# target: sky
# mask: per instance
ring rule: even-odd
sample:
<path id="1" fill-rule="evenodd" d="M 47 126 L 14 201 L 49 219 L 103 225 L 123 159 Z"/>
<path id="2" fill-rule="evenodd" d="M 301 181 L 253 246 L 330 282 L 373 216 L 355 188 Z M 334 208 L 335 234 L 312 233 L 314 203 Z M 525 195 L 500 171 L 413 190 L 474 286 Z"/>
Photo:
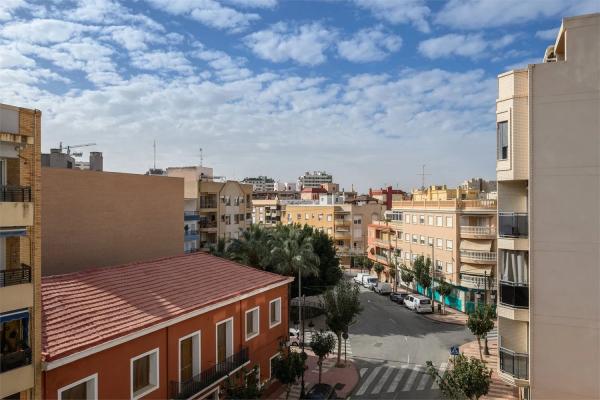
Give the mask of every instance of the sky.
<path id="1" fill-rule="evenodd" d="M 292 183 L 306 171 L 326 170 L 342 188 L 361 190 L 390 185 L 406 190 L 420 186 L 421 165 L 426 164 L 426 183 L 455 185 L 470 177 L 495 178 L 495 104 L 498 73 L 541 61 L 546 47 L 554 42 L 562 17 L 600 11 L 599 0 L 350 0 L 346 1 L 252 0 L 44 0 L 0 0 L 0 102 L 42 110 L 42 151 L 64 144 L 97 143 L 82 150 L 104 152 L 104 170 L 143 173 L 153 164 L 153 141 L 157 146 L 156 167 L 199 165 L 201 149 L 204 166 L 213 166 L 215 174 L 234 180 L 261 174 Z"/>

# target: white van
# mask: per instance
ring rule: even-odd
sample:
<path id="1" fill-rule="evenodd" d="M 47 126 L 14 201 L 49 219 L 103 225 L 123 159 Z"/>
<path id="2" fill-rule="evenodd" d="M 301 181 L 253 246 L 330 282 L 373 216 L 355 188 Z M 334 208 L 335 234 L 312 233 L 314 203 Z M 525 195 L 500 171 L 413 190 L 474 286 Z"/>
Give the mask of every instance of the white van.
<path id="1" fill-rule="evenodd" d="M 353 281 L 357 284 L 362 284 L 363 282 L 363 277 L 365 276 L 369 276 L 369 274 L 365 273 L 358 273 L 353 279 Z"/>
<path id="2" fill-rule="evenodd" d="M 370 289 L 375 285 L 378 283 L 378 279 L 369 275 L 364 275 L 363 278 L 362 282 L 363 286 Z"/>
<path id="3" fill-rule="evenodd" d="M 392 287 L 390 283 L 383 282 L 379 282 L 374 288 L 375 292 L 381 295 L 387 295 L 391 293 L 392 291 Z"/>
<path id="4" fill-rule="evenodd" d="M 404 301 L 406 307 L 418 313 L 423 313 L 427 312 L 428 313 L 433 312 L 433 309 L 430 298 L 420 295 L 408 295 Z"/>

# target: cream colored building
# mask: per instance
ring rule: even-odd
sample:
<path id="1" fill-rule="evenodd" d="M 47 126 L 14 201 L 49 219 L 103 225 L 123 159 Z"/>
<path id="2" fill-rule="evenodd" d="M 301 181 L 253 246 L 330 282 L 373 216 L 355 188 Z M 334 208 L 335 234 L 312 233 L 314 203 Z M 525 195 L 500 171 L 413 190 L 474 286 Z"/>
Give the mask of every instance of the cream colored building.
<path id="1" fill-rule="evenodd" d="M 246 230 L 252 222 L 252 185 L 229 180 L 221 180 L 213 176 L 212 168 L 193 166 L 195 167 L 177 167 L 167 168 L 167 176 L 184 177 L 184 252 L 191 252 L 207 250 L 220 239 L 228 240 L 238 238 L 241 231 Z"/>
<path id="2" fill-rule="evenodd" d="M 327 233 L 333 240 L 342 265 L 349 265 L 351 255 L 364 255 L 367 249 L 367 237 L 369 224 L 380 220 L 384 210 L 383 206 L 375 201 L 355 201 L 347 202 L 344 196 L 332 194 L 321 194 L 318 200 L 294 200 L 282 201 L 284 208 L 281 219 L 282 224 L 295 224 L 308 225 Z"/>
<path id="3" fill-rule="evenodd" d="M 411 268 L 418 255 L 432 260 L 436 282 L 442 278 L 454 286 L 453 293 L 444 300 L 447 305 L 464 312 L 472 311 L 478 302 L 493 302 L 495 297 L 496 257 L 496 202 L 492 200 L 478 200 L 476 192 L 464 191 L 460 189 L 448 189 L 443 186 L 432 186 L 423 191 L 419 190 L 413 192 L 413 200 L 392 201 L 392 209 L 385 213 L 386 221 L 373 224 L 369 227 L 369 242 L 368 257 L 373 261 L 383 264 L 385 268 L 379 279 L 391 282 L 390 269 Z M 423 293 L 423 288 L 413 283 L 413 289 Z M 436 300 L 441 300 L 436 292 Z"/>
<path id="4" fill-rule="evenodd" d="M 41 300 L 40 293 L 41 271 L 41 205 L 40 201 L 41 151 L 40 147 L 41 127 L 41 111 L 0 104 L 0 341 L 2 345 L 0 351 L 0 398 L 7 397 L 25 399 L 41 398 Z"/>
<path id="5" fill-rule="evenodd" d="M 600 13 L 564 19 L 554 44 L 547 49 L 542 63 L 530 65 L 524 69 L 507 72 L 498 76 L 497 123 L 498 146 L 497 150 L 499 285 L 498 323 L 500 376 L 508 382 L 518 386 L 522 397 L 537 399 L 600 399 L 600 62 Z"/>
<path id="6" fill-rule="evenodd" d="M 252 224 L 259 224 L 266 227 L 273 227 L 281 222 L 282 208 L 280 200 L 276 199 L 252 199 Z"/>

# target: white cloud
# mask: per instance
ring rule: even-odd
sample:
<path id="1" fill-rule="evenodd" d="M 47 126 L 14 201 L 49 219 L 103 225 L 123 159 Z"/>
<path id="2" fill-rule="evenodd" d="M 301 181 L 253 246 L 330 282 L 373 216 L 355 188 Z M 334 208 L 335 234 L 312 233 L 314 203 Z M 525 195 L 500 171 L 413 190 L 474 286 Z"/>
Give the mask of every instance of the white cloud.
<path id="1" fill-rule="evenodd" d="M 0 36 L 12 39 L 26 41 L 32 43 L 38 43 L 43 44 L 65 42 L 81 34 L 86 31 L 93 31 L 98 29 L 92 26 L 88 26 L 76 23 L 52 19 L 35 19 L 30 21 L 16 22 L 5 25 L 0 31 Z"/>
<path id="2" fill-rule="evenodd" d="M 434 59 L 448 57 L 456 55 L 475 59 L 483 57 L 491 50 L 499 50 L 513 43 L 519 35 L 517 34 L 508 34 L 496 39 L 486 40 L 481 33 L 476 34 L 469 34 L 465 35 L 459 34 L 448 34 L 443 36 L 425 40 L 419 43 L 418 48 L 419 53 L 430 59 Z"/>
<path id="3" fill-rule="evenodd" d="M 541 57 L 536 57 L 538 58 L 529 58 L 515 63 L 507 66 L 505 68 L 506 71 L 525 68 L 530 64 L 534 64 L 543 62 Z"/>
<path id="4" fill-rule="evenodd" d="M 247 28 L 251 22 L 260 19 L 260 15 L 253 13 L 245 13 L 237 11 L 233 8 L 224 6 L 220 3 L 214 0 L 146 0 L 152 5 L 157 8 L 174 15 L 185 15 L 203 24 L 214 28 L 238 32 Z"/>
<path id="5" fill-rule="evenodd" d="M 155 50 L 157 51 L 143 52 L 135 52 L 131 54 L 131 61 L 132 65 L 139 69 L 143 70 L 164 72 L 166 71 L 170 71 L 188 75 L 193 73 L 193 68 L 190 62 L 181 51 L 165 51 Z"/>
<path id="6" fill-rule="evenodd" d="M 62 18 L 72 21 L 93 23 L 98 24 L 117 24 L 127 22 L 138 24 L 152 30 L 160 31 L 164 30 L 163 26 L 157 22 L 143 14 L 133 12 L 115 0 L 75 0 L 74 7 L 60 10 L 57 14 Z"/>
<path id="7" fill-rule="evenodd" d="M 449 0 L 434 18 L 436 23 L 458 29 L 478 29 L 520 24 L 542 18 L 557 17 L 557 25 L 560 24 L 560 17 L 592 12 L 600 10 L 600 2 L 593 0 L 582 1 L 578 0 L 534 0 L 530 1 L 516 0 Z"/>
<path id="8" fill-rule="evenodd" d="M 278 0 L 225 0 L 229 3 L 243 7 L 252 8 L 273 8 L 278 5 Z"/>
<path id="9" fill-rule="evenodd" d="M 239 58 L 233 58 L 224 52 L 215 50 L 199 50 L 193 54 L 197 58 L 205 61 L 214 69 L 215 69 L 219 78 L 224 81 L 229 81 L 241 79 L 244 79 L 252 75 L 251 71 L 243 67 L 246 61 L 245 59 Z"/>
<path id="10" fill-rule="evenodd" d="M 394 24 L 407 23 L 411 23 L 418 29 L 423 32 L 429 32 L 430 30 L 427 18 L 431 11 L 426 5 L 423 0 L 406 0 L 402 1 L 394 0 L 355 0 L 356 4 L 360 7 L 368 9 L 372 12 L 375 17 Z"/>
<path id="11" fill-rule="evenodd" d="M 24 0 L 3 0 L 0 4 L 0 21 L 4 21 L 9 20 L 13 18 L 13 13 L 18 9 L 27 5 Z"/>
<path id="12" fill-rule="evenodd" d="M 109 26 L 111 27 L 104 28 L 102 32 L 111 40 L 130 51 L 137 50 L 143 50 L 147 49 L 149 44 L 176 44 L 183 41 L 183 36 L 177 33 L 172 32 L 165 34 L 156 33 L 140 28 L 128 26 Z"/>
<path id="13" fill-rule="evenodd" d="M 19 51 L 14 43 L 4 45 L 0 45 L 0 68 L 21 67 L 32 67 L 36 65 L 35 60 L 25 55 L 20 51 Z"/>
<path id="14" fill-rule="evenodd" d="M 543 30 L 535 32 L 535 37 L 536 37 L 543 40 L 555 40 L 557 36 L 559 28 L 553 28 L 551 29 Z"/>
<path id="15" fill-rule="evenodd" d="M 391 53 L 399 50 L 402 44 L 402 40 L 399 36 L 387 33 L 383 31 L 382 27 L 365 29 L 358 32 L 350 39 L 340 41 L 337 46 L 339 55 L 347 60 L 355 62 L 364 62 L 379 61 L 384 59 Z"/>
<path id="16" fill-rule="evenodd" d="M 258 57 L 275 62 L 279 62 L 294 61 L 300 64 L 312 66 L 325 62 L 326 58 L 325 52 L 336 36 L 336 32 L 325 27 L 319 23 L 314 23 L 297 26 L 293 26 L 282 22 L 272 25 L 269 29 L 256 32 L 249 35 L 244 38 L 245 43 Z"/>

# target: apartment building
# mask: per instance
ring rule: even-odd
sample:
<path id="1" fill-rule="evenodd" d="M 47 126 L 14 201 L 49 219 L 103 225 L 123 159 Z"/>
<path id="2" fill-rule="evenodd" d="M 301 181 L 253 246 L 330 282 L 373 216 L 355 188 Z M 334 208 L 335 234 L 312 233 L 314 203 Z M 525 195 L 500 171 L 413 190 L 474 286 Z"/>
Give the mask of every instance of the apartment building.
<path id="1" fill-rule="evenodd" d="M 262 199 L 258 200 L 254 199 L 252 202 L 252 224 L 260 224 L 266 227 L 272 227 L 280 223 L 281 223 L 281 216 L 283 207 L 279 199 Z"/>
<path id="2" fill-rule="evenodd" d="M 41 303 L 40 294 L 41 270 L 41 207 L 40 203 L 41 111 L 0 104 L 0 398 L 25 399 L 40 398 L 41 370 Z"/>
<path id="3" fill-rule="evenodd" d="M 251 184 L 254 192 L 260 192 L 275 191 L 275 180 L 266 176 L 260 176 L 256 177 L 248 177 L 240 182 L 247 184 Z"/>
<path id="4" fill-rule="evenodd" d="M 333 183 L 333 179 L 332 175 L 324 171 L 315 171 L 311 173 L 307 171 L 304 175 L 299 177 L 297 183 L 297 190 L 301 190 L 307 188 L 321 188 L 322 184 Z"/>
<path id="5" fill-rule="evenodd" d="M 506 381 L 520 388 L 521 397 L 537 399 L 600 399 L 600 290 L 600 255 L 599 251 L 600 225 L 600 124 L 599 120 L 600 100 L 600 13 L 563 19 L 555 43 L 546 49 L 543 62 L 499 75 L 496 107 L 497 145 L 499 287 L 498 322 L 499 344 L 499 375 Z"/>
<path id="6" fill-rule="evenodd" d="M 271 362 L 278 354 L 288 335 L 288 286 L 292 278 L 262 271 L 203 253 L 195 253 L 44 278 L 42 285 L 44 333 L 44 385 L 42 397 L 46 399 L 186 399 L 190 398 L 219 399 L 221 387 L 226 379 L 242 380 L 256 365 L 259 382 L 265 383 L 271 379 Z"/>
<path id="7" fill-rule="evenodd" d="M 408 199 L 410 196 L 405 192 L 399 189 L 395 189 L 391 186 L 385 188 L 375 189 L 369 189 L 369 196 L 370 196 L 378 200 L 380 204 L 383 204 L 387 211 L 391 209 L 393 201 L 396 201 Z"/>
<path id="8" fill-rule="evenodd" d="M 479 200 L 476 193 L 464 192 L 460 189 L 449 189 L 442 186 L 432 186 L 424 190 L 413 191 L 413 200 L 401 200 L 392 202 L 392 209 L 385 212 L 385 220 L 370 225 L 368 236 L 368 257 L 373 261 L 382 264 L 385 268 L 380 279 L 391 282 L 390 269 L 397 269 L 395 276 L 399 277 L 399 269 L 404 268 L 410 269 L 418 256 L 432 259 L 435 280 L 445 280 L 454 286 L 452 294 L 443 299 L 448 306 L 464 312 L 469 312 L 475 309 L 477 303 L 484 302 L 494 303 L 496 290 L 495 282 L 496 272 L 496 200 Z M 425 293 L 421 286 L 413 282 L 413 288 L 420 293 Z M 440 296 L 435 292 L 435 300 L 441 301 Z M 432 296 L 429 288 L 427 295 Z"/>
<path id="9" fill-rule="evenodd" d="M 184 252 L 204 251 L 217 244 L 218 238 L 227 240 L 238 238 L 241 231 L 247 229 L 252 221 L 252 185 L 229 180 L 213 176 L 212 168 L 194 166 L 190 167 L 169 167 L 166 172 L 168 176 L 184 178 Z"/>
<path id="10" fill-rule="evenodd" d="M 42 259 L 44 276 L 73 272 L 92 267 L 100 267 L 181 254 L 184 241 L 184 233 L 181 227 L 183 220 L 183 205 L 181 198 L 184 191 L 183 179 L 164 176 L 158 176 L 73 169 L 42 167 Z"/>
<path id="11" fill-rule="evenodd" d="M 321 194 L 318 200 L 299 200 L 281 201 L 284 206 L 281 218 L 282 224 L 295 224 L 308 225 L 327 233 L 334 241 L 342 265 L 350 265 L 350 256 L 355 255 L 364 255 L 367 249 L 367 239 L 368 227 L 372 222 L 380 220 L 384 211 L 383 206 L 373 199 L 358 201 L 347 201 L 343 195 Z"/>
<path id="12" fill-rule="evenodd" d="M 59 168 L 76 169 L 98 171 L 103 171 L 103 156 L 102 152 L 89 152 L 89 161 L 76 160 L 75 156 L 81 156 L 81 153 L 77 153 L 63 152 L 62 148 L 55 148 L 50 149 L 50 153 L 43 153 L 41 159 L 42 167 Z M 79 145 L 83 147 L 88 145 Z"/>

